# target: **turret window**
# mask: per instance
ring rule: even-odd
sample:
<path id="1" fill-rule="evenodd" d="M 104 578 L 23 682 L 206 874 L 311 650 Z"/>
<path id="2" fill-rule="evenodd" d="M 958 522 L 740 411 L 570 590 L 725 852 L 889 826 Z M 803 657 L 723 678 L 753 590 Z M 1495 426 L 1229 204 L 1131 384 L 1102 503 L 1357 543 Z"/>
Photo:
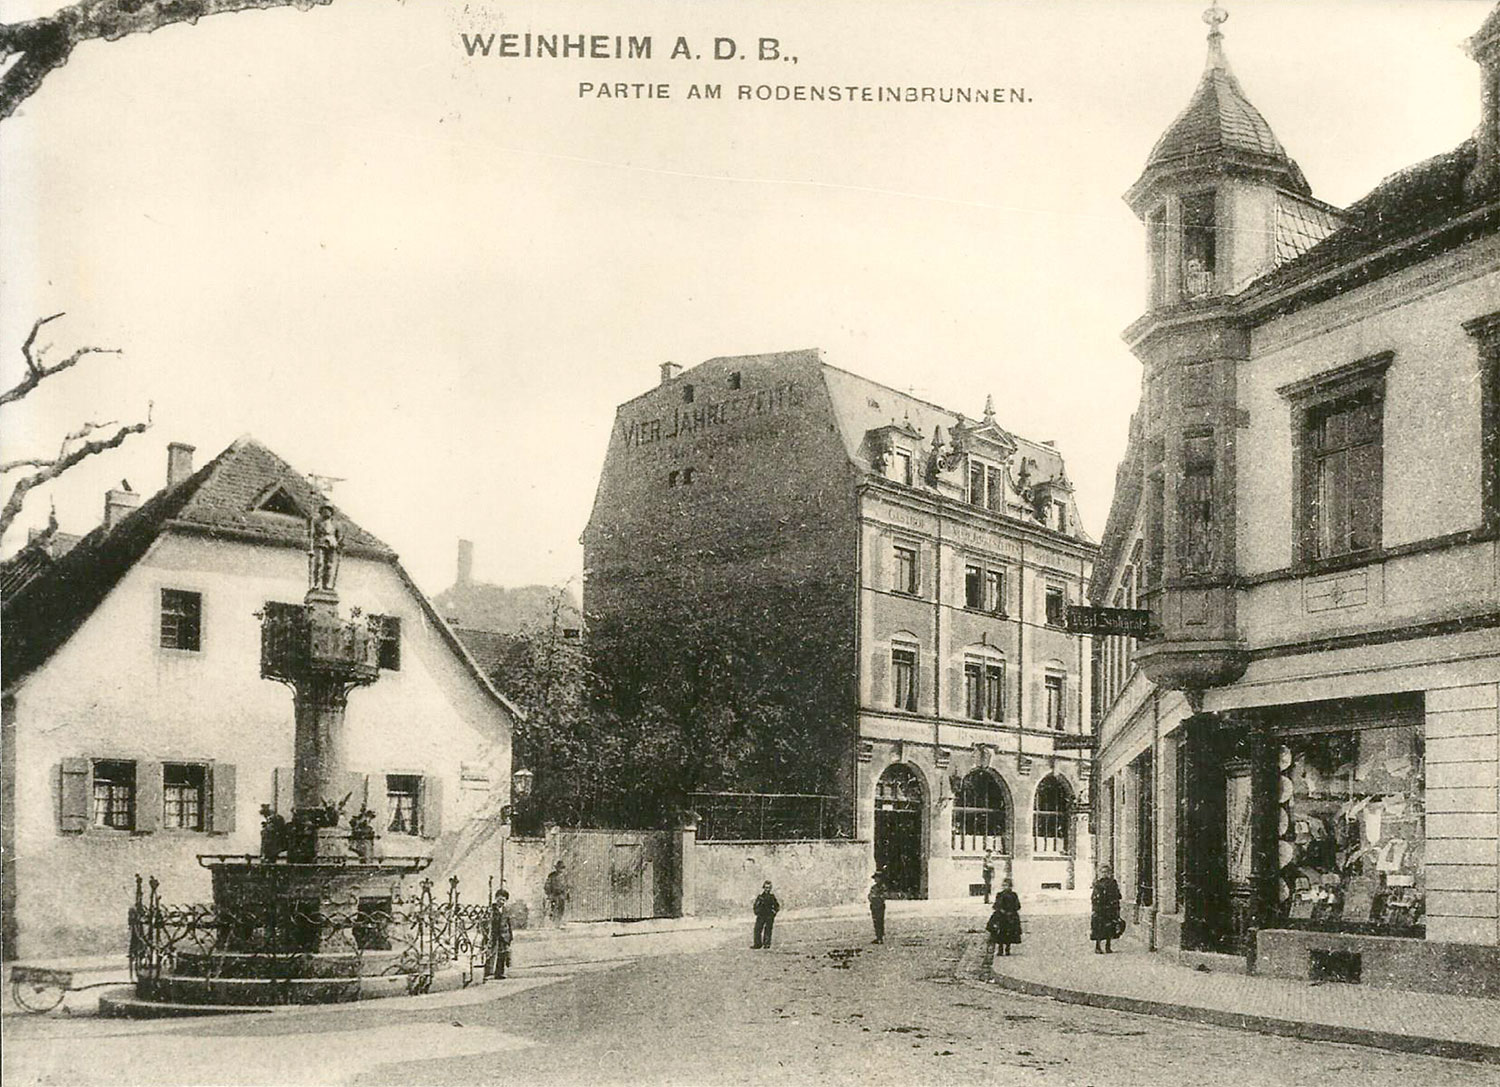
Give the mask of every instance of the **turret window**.
<path id="1" fill-rule="evenodd" d="M 1197 298 L 1212 294 L 1216 269 L 1216 236 L 1215 191 L 1184 194 L 1181 199 L 1182 247 L 1181 288 L 1184 298 Z"/>

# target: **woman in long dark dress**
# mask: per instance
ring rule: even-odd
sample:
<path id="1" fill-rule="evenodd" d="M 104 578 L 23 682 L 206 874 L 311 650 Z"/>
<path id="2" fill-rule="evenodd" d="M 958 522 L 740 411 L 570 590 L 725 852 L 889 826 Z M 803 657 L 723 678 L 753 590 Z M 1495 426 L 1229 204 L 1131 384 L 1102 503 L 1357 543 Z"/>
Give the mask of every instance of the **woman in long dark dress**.
<path id="1" fill-rule="evenodd" d="M 1003 882 L 1003 888 L 996 896 L 992 915 L 986 927 L 992 941 L 996 946 L 998 954 L 1009 956 L 1011 945 L 1021 943 L 1020 903 L 1018 895 L 1014 892 L 1012 880 L 1006 878 Z"/>
<path id="2" fill-rule="evenodd" d="M 1102 865 L 1099 871 L 1099 876 L 1093 884 L 1091 896 L 1091 938 L 1094 942 L 1095 953 L 1111 953 L 1110 942 L 1116 935 L 1120 917 L 1121 892 L 1109 865 Z"/>

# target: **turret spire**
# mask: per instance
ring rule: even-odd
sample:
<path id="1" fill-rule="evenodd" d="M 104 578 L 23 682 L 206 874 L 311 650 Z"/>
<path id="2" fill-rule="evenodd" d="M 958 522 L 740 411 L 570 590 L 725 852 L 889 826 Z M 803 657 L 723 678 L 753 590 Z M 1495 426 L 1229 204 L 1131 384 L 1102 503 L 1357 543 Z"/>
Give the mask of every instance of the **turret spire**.
<path id="1" fill-rule="evenodd" d="M 1228 71 L 1228 62 L 1223 50 L 1223 35 L 1220 27 L 1229 17 L 1229 12 L 1215 3 L 1203 12 L 1202 18 L 1210 27 L 1208 38 L 1208 53 L 1206 67 L 1210 70 Z"/>

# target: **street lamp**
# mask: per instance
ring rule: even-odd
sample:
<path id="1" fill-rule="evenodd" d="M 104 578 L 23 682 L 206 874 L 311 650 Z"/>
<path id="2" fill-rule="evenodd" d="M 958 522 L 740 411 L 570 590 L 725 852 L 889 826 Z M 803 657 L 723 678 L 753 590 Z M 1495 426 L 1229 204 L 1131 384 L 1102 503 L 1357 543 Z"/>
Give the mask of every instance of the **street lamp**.
<path id="1" fill-rule="evenodd" d="M 516 801 L 523 800 L 529 797 L 535 775 L 533 771 L 527 768 L 523 768 L 512 772 L 512 799 Z"/>
<path id="2" fill-rule="evenodd" d="M 529 797 L 534 777 L 534 772 L 524 767 L 513 772 L 511 780 L 511 803 L 502 807 L 500 811 L 501 820 L 500 887 L 505 889 L 505 860 L 506 844 L 510 834 L 510 827 L 513 821 L 517 803 Z"/>

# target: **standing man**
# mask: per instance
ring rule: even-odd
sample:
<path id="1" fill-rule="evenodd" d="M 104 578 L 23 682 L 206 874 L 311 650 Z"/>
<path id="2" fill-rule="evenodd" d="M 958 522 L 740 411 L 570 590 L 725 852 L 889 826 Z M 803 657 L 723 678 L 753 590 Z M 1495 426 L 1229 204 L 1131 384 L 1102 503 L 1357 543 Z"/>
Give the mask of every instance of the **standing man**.
<path id="1" fill-rule="evenodd" d="M 564 863 L 559 859 L 545 880 L 544 887 L 548 919 L 560 926 L 563 922 L 567 897 L 567 880 Z"/>
<path id="2" fill-rule="evenodd" d="M 984 900 L 988 904 L 991 900 L 995 870 L 993 852 L 990 850 L 986 850 L 983 857 L 982 866 L 982 877 Z"/>
<path id="3" fill-rule="evenodd" d="M 497 891 L 491 906 L 489 922 L 489 942 L 485 973 L 488 978 L 503 979 L 510 961 L 510 949 L 513 939 L 513 925 L 507 908 L 508 892 L 502 889 Z"/>
<path id="4" fill-rule="evenodd" d="M 755 917 L 753 949 L 770 949 L 775 917 L 781 905 L 773 893 L 771 881 L 767 880 L 763 885 L 762 891 L 753 902 L 753 909 Z"/>
<path id="5" fill-rule="evenodd" d="M 876 944 L 883 944 L 884 938 L 886 895 L 883 870 L 877 870 L 872 879 L 872 885 L 868 897 L 874 932 L 874 938 L 872 942 Z"/>

